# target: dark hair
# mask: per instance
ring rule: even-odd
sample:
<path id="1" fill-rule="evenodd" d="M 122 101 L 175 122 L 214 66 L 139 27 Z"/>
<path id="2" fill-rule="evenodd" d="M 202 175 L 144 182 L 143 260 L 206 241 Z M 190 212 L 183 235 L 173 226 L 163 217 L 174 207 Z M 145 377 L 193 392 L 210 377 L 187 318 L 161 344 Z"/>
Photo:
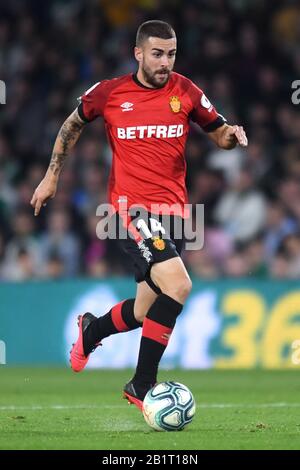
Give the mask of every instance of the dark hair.
<path id="1" fill-rule="evenodd" d="M 176 36 L 175 32 L 171 26 L 171 25 L 163 21 L 157 20 L 151 20 L 143 23 L 139 26 L 136 37 L 136 46 L 140 47 L 147 38 L 152 37 L 157 37 L 163 39 L 170 39 Z"/>

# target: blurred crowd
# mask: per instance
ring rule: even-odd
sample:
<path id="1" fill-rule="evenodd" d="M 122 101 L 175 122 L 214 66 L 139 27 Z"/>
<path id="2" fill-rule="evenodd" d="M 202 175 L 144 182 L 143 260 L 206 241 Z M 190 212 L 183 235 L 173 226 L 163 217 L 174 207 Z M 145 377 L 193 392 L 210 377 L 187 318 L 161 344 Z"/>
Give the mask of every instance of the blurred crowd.
<path id="1" fill-rule="evenodd" d="M 192 126 L 186 152 L 188 166 L 187 183 L 191 203 L 205 203 L 205 243 L 202 251 L 185 251 L 184 258 L 191 274 L 208 279 L 249 276 L 294 279 L 300 276 L 300 107 L 291 102 L 292 82 L 300 77 L 300 7 L 298 1 L 222 0 L 181 1 L 177 0 L 56 0 L 45 2 L 34 0 L 11 0 L 0 5 L 0 79 L 6 81 L 8 102 L 0 107 L 0 280 L 53 279 L 78 275 L 97 277 L 126 274 L 131 270 L 127 257 L 109 241 L 99 240 L 96 236 L 96 207 L 106 200 L 106 187 L 111 161 L 111 154 L 100 119 L 86 127 L 62 173 L 56 198 L 49 203 L 38 218 L 34 218 L 29 202 L 48 165 L 54 141 L 61 124 L 77 105 L 76 98 L 97 81 L 135 71 L 136 65 L 133 55 L 136 29 L 141 22 L 150 19 L 162 19 L 172 24 L 178 35 L 178 56 L 175 70 L 194 80 L 206 93 L 218 110 L 229 122 L 243 125 L 249 138 L 249 147 L 245 150 L 237 148 L 229 152 L 217 149 L 199 128 Z"/>

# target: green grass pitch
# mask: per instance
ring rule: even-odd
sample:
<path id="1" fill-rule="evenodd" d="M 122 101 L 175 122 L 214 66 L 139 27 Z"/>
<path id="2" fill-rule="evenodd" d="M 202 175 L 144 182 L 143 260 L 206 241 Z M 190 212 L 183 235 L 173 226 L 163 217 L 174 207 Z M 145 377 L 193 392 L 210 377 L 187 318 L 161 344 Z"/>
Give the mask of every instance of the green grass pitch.
<path id="1" fill-rule="evenodd" d="M 194 420 L 184 431 L 158 433 L 148 427 L 138 409 L 121 398 L 122 385 L 132 376 L 132 371 L 102 370 L 73 374 L 70 369 L 36 368 L 12 368 L 1 365 L 0 372 L 0 449 L 98 449 L 143 450 L 230 449 L 300 449 L 300 371 L 215 371 L 161 371 L 159 380 L 177 380 L 189 386 L 196 398 L 197 408 Z"/>

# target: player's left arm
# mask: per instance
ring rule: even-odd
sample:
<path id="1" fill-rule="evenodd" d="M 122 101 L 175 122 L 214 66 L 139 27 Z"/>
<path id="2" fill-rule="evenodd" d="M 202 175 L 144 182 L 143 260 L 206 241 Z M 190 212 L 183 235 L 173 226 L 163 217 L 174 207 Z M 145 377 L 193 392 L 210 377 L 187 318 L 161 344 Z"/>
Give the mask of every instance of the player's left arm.
<path id="1" fill-rule="evenodd" d="M 207 133 L 208 137 L 219 147 L 223 149 L 229 150 L 234 148 L 237 144 L 245 148 L 248 144 L 248 140 L 245 132 L 242 126 L 234 125 L 232 126 L 225 123 L 220 127 L 219 127 L 213 131 Z"/>
<path id="2" fill-rule="evenodd" d="M 245 148 L 248 144 L 246 134 L 242 126 L 236 125 L 230 125 L 226 123 L 226 118 L 217 112 L 215 108 L 201 89 L 196 86 L 193 82 L 190 82 L 189 94 L 192 104 L 192 108 L 190 115 L 191 120 L 195 122 L 206 132 L 208 136 L 215 144 L 221 148 L 229 150 L 234 148 L 238 144 Z"/>

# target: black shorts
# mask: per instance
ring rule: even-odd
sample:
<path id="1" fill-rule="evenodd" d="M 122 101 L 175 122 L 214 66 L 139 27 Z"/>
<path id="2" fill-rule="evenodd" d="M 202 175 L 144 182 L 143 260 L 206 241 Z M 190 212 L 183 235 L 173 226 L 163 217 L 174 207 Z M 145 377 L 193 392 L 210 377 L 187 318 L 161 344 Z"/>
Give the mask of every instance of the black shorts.
<path id="1" fill-rule="evenodd" d="M 148 212 L 142 211 L 136 215 L 132 216 L 127 213 L 127 221 L 117 213 L 113 216 L 117 218 L 117 226 L 123 226 L 123 236 L 117 236 L 121 248 L 130 256 L 133 266 L 136 283 L 146 281 L 151 288 L 157 293 L 160 293 L 160 289 L 153 283 L 150 276 L 150 272 L 152 265 L 172 258 L 180 256 L 183 246 L 183 226 L 184 220 L 182 217 L 173 215 L 168 216 L 152 214 Z M 139 239 L 136 239 L 135 235 L 139 235 Z"/>

